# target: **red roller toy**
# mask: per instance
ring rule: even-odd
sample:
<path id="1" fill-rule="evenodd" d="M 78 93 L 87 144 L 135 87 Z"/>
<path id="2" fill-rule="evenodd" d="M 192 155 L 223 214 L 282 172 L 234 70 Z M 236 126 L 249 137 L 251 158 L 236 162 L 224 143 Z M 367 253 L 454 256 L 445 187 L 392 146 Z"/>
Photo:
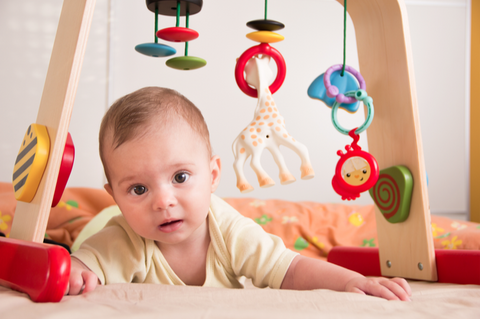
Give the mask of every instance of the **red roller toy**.
<path id="1" fill-rule="evenodd" d="M 70 274 L 70 268 L 71 262 L 69 253 L 63 247 L 56 245 L 43 244 L 8 238 L 0 237 L 0 248 L 2 259 L 0 263 L 0 285 L 28 294 L 32 301 L 39 302 L 57 302 L 61 300 L 67 288 Z"/>

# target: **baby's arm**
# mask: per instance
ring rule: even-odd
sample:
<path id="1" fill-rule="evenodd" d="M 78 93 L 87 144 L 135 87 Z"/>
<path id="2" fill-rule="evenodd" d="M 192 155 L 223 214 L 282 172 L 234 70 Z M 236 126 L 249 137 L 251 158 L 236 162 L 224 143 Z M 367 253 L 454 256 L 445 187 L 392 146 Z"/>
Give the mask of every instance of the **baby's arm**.
<path id="1" fill-rule="evenodd" d="M 305 257 L 298 255 L 292 262 L 286 274 L 280 289 L 308 290 L 311 289 L 329 289 L 339 291 L 352 292 L 371 295 L 381 297 L 390 300 L 399 300 L 408 301 L 411 294 L 411 290 L 406 280 L 399 278 L 387 279 L 389 278 L 367 278 L 357 273 L 333 264 L 323 261 Z"/>
<path id="2" fill-rule="evenodd" d="M 69 286 L 67 289 L 67 294 L 72 295 L 77 295 L 81 293 L 85 293 L 91 291 L 93 291 L 100 282 L 97 276 L 86 266 L 82 262 L 73 256 L 71 259 L 71 269 L 69 282 Z"/>

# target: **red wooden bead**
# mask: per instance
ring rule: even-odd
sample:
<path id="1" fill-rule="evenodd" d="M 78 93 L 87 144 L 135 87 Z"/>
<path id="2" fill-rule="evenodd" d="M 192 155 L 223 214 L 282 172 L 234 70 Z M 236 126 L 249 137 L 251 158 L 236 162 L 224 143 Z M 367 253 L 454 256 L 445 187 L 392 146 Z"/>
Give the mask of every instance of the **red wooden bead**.
<path id="1" fill-rule="evenodd" d="M 169 27 L 171 28 L 167 28 L 157 31 L 157 37 L 158 37 L 164 40 L 174 42 L 187 42 L 195 39 L 198 38 L 199 34 L 194 30 L 188 28 L 180 27 Z"/>

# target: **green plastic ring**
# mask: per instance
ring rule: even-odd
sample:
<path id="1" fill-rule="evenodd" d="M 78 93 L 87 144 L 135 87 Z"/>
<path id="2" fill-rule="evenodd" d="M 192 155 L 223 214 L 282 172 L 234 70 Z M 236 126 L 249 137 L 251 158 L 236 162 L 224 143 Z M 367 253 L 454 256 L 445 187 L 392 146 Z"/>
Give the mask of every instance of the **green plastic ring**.
<path id="1" fill-rule="evenodd" d="M 354 97 L 358 100 L 362 101 L 367 108 L 368 112 L 365 121 L 354 133 L 359 134 L 367 129 L 370 125 L 372 121 L 374 116 L 374 112 L 373 99 L 367 95 L 364 90 L 359 90 L 355 91 L 350 91 L 343 94 L 348 97 Z M 335 128 L 341 133 L 347 135 L 349 134 L 349 130 L 345 129 L 338 123 L 337 116 L 337 112 L 341 103 L 336 101 L 335 101 L 332 107 L 332 121 Z"/>

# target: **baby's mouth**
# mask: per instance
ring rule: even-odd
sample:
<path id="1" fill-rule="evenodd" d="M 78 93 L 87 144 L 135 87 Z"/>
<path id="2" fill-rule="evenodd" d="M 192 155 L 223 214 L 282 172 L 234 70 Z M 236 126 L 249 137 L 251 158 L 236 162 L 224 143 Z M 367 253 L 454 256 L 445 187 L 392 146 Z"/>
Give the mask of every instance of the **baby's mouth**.
<path id="1" fill-rule="evenodd" d="M 179 220 L 175 220 L 167 222 L 166 222 L 160 225 L 161 226 L 171 225 L 172 224 L 181 221 Z"/>
<path id="2" fill-rule="evenodd" d="M 167 233 L 172 232 L 180 228 L 183 223 L 183 220 L 172 220 L 170 221 L 169 221 L 159 225 L 158 228 L 160 231 L 165 232 Z"/>

